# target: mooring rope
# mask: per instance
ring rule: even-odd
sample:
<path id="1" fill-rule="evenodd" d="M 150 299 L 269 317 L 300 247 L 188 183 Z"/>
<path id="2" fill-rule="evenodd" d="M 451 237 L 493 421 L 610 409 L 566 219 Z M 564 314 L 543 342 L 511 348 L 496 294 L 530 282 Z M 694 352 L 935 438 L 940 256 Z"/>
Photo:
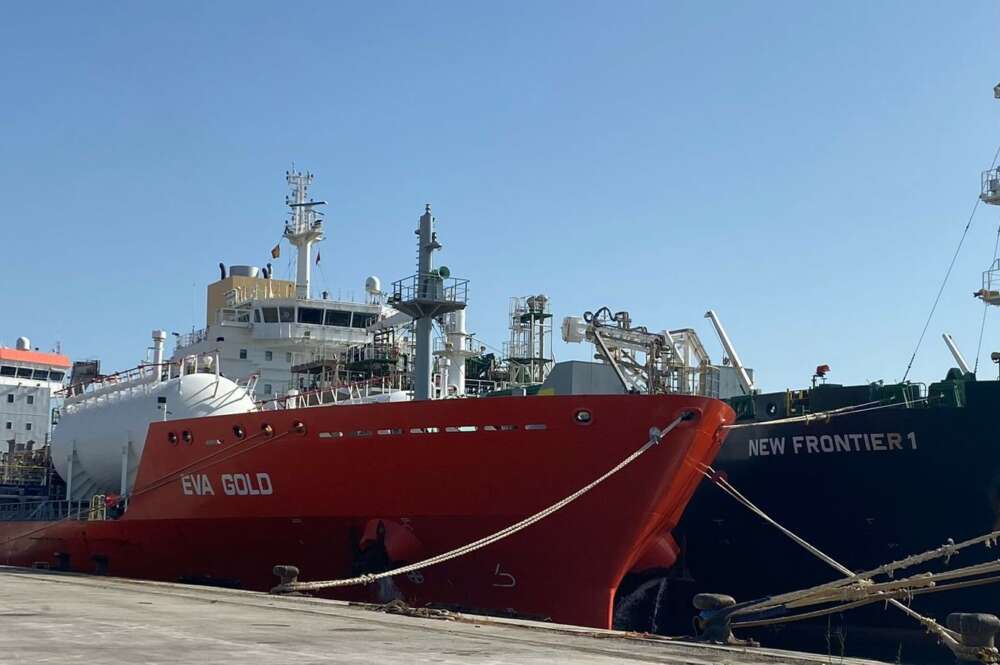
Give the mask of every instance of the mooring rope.
<path id="1" fill-rule="evenodd" d="M 520 521 L 485 537 L 438 555 L 413 563 L 378 573 L 368 573 L 347 579 L 300 582 L 296 581 L 280 584 L 272 589 L 272 593 L 282 593 L 318 590 L 329 588 L 370 584 L 381 579 L 410 573 L 460 557 L 488 546 L 512 535 L 540 521 L 568 505 L 593 489 L 632 463 L 660 441 L 684 420 L 690 417 L 687 411 L 674 420 L 661 431 L 653 427 L 646 443 L 602 475 L 590 483 L 559 501 Z"/>
<path id="2" fill-rule="evenodd" d="M 867 579 L 870 575 L 864 573 L 857 575 L 844 566 L 779 523 L 744 496 L 714 469 L 708 465 L 701 465 L 701 472 L 724 491 L 812 554 L 848 578 L 817 587 L 824 588 Z M 887 598 L 883 595 L 877 598 L 891 604 L 920 623 L 953 651 L 961 648 L 960 635 L 940 625 L 932 618 L 926 617 L 915 611 L 895 598 Z M 988 534 L 956 544 L 950 543 L 929 552 L 912 556 L 900 561 L 884 565 L 875 570 L 894 570 L 907 561 L 914 561 L 910 565 L 923 561 L 925 557 L 936 558 L 941 557 L 948 558 L 960 549 L 978 543 L 984 543 L 989 547 L 996 543 L 1000 532 L 993 532 Z M 809 589 L 767 599 L 791 598 L 813 590 Z M 760 622 L 773 620 L 762 620 L 752 625 L 767 625 Z M 938 557 L 930 557 L 933 552 L 938 553 Z M 739 622 L 734 622 L 734 626 L 740 626 Z M 743 609 L 753 609 L 753 605 Z"/>

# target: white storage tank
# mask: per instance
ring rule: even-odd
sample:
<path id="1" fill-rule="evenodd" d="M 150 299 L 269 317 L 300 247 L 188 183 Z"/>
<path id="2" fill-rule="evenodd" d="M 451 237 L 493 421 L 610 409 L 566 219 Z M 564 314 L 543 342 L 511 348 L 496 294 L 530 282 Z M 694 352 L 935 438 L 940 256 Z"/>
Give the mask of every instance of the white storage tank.
<path id="1" fill-rule="evenodd" d="M 192 373 L 160 381 L 159 373 L 148 368 L 146 372 L 129 381 L 103 386 L 89 394 L 67 398 L 58 426 L 54 430 L 51 447 L 54 467 L 68 485 L 72 500 L 88 500 L 92 495 L 102 493 L 117 493 L 122 491 L 123 450 L 129 446 L 125 491 L 131 491 L 145 442 L 149 423 L 153 421 L 181 419 L 250 412 L 256 405 L 245 389 L 232 381 L 215 373 Z M 72 480 L 70 480 L 70 458 L 75 449 L 75 456 L 72 462 Z M 161 404 L 160 398 L 165 398 L 165 405 Z"/>

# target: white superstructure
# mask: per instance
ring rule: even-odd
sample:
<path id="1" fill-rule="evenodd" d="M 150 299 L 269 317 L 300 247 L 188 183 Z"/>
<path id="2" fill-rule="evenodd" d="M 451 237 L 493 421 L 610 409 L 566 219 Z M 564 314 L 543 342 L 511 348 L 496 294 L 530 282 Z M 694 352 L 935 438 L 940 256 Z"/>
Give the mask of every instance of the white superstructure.
<path id="1" fill-rule="evenodd" d="M 62 388 L 66 373 L 70 366 L 70 360 L 62 354 L 42 352 L 31 348 L 28 338 L 20 337 L 13 348 L 0 347 L 0 435 L 5 445 L 0 452 L 9 457 L 17 453 L 35 450 L 48 443 L 52 406 L 52 394 Z"/>
<path id="2" fill-rule="evenodd" d="M 273 279 L 270 264 L 264 267 L 233 265 L 227 271 L 223 264 L 220 280 L 208 286 L 206 327 L 185 335 L 178 335 L 173 359 L 195 354 L 218 354 L 227 377 L 241 382 L 256 376 L 256 399 L 264 400 L 305 388 L 293 378 L 292 368 L 317 363 L 342 363 L 348 357 L 358 359 L 374 341 L 376 323 L 397 312 L 385 305 L 378 278 L 370 277 L 365 281 L 364 298 L 356 300 L 331 299 L 325 291 L 317 298 L 311 297 L 310 270 L 315 261 L 312 246 L 325 238 L 320 213 L 315 208 L 326 203 L 310 199 L 307 191 L 314 177 L 307 173 L 287 172 L 286 178 L 291 190 L 285 200 L 290 212 L 282 235 L 297 251 L 296 282 Z M 280 246 L 271 251 L 274 258 L 280 256 Z"/>

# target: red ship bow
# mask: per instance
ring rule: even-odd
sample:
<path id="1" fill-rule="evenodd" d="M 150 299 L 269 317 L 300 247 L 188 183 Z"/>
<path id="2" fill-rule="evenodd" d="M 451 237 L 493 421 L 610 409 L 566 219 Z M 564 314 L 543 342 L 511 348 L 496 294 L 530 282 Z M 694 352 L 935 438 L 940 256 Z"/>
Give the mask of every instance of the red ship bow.
<path id="1" fill-rule="evenodd" d="M 334 579 L 387 570 L 462 546 L 530 516 L 595 480 L 646 443 L 652 427 L 663 428 L 685 412 L 694 413 L 643 455 L 573 503 L 515 535 L 458 558 L 376 584 L 338 589 L 332 596 L 376 602 L 399 598 L 413 605 L 433 603 L 547 618 L 564 623 L 609 628 L 616 585 L 661 533 L 674 527 L 700 478 L 698 463 L 711 464 L 734 412 L 718 400 L 680 395 L 578 395 L 425 401 L 297 409 L 152 423 L 127 512 L 118 520 L 1 524 L 0 539 L 8 565 L 37 564 L 130 577 L 222 584 L 266 591 L 276 583 L 270 569 L 276 564 L 295 564 L 304 579 Z"/>

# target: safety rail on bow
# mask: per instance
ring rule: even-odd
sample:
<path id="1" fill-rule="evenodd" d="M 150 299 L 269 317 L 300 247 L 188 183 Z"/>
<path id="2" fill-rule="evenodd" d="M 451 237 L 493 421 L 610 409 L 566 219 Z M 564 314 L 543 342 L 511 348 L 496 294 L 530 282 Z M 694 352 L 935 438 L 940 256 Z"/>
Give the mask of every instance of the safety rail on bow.
<path id="1" fill-rule="evenodd" d="M 374 401 L 394 393 L 401 393 L 410 389 L 408 374 L 396 373 L 355 382 L 318 388 L 300 392 L 292 391 L 282 396 L 257 402 L 258 408 L 263 411 L 269 411 L 342 404 L 353 404 Z"/>
<path id="2" fill-rule="evenodd" d="M 187 356 L 178 360 L 160 363 L 145 363 L 133 368 L 108 375 L 100 376 L 86 383 L 73 384 L 55 395 L 65 398 L 64 410 L 71 411 L 76 407 L 88 406 L 119 398 L 130 398 L 137 394 L 148 394 L 158 383 L 190 374 L 215 372 L 219 376 L 219 352 Z"/>

